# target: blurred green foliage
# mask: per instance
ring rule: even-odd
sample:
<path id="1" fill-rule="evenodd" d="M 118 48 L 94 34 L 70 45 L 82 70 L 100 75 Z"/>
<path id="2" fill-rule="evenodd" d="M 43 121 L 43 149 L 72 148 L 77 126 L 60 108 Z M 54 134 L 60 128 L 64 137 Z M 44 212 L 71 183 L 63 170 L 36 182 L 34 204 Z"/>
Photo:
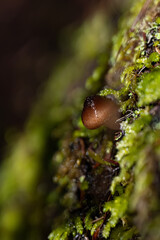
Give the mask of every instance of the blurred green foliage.
<path id="1" fill-rule="evenodd" d="M 72 53 L 72 55 L 64 58 L 58 62 L 50 78 L 43 88 L 39 95 L 39 99 L 33 109 L 25 129 L 23 133 L 12 136 L 12 134 L 7 133 L 8 144 L 8 148 L 0 169 L 0 190 L 1 194 L 0 199 L 0 238 L 4 240 L 23 239 L 44 239 L 50 233 L 52 222 L 51 216 L 55 214 L 54 206 L 56 201 L 58 201 L 58 194 L 52 192 L 55 184 L 52 184 L 52 179 L 53 173 L 57 171 L 57 167 L 61 162 L 61 155 L 57 156 L 54 162 L 51 160 L 53 155 L 60 145 L 62 136 L 66 136 L 71 128 L 71 119 L 74 123 L 77 109 L 81 109 L 83 100 L 86 94 L 84 90 L 84 78 L 89 75 L 95 64 L 95 58 L 101 53 L 107 51 L 107 44 L 109 40 L 110 31 L 106 26 L 107 17 L 101 11 L 87 21 L 77 30 L 72 33 L 72 42 L 67 51 Z M 104 71 L 100 70 L 93 74 L 94 81 L 102 75 Z M 107 55 L 105 54 L 98 59 L 101 62 L 107 63 Z M 99 87 L 100 83 L 98 80 L 94 87 L 96 91 Z M 60 183 L 63 185 L 66 183 Z"/>

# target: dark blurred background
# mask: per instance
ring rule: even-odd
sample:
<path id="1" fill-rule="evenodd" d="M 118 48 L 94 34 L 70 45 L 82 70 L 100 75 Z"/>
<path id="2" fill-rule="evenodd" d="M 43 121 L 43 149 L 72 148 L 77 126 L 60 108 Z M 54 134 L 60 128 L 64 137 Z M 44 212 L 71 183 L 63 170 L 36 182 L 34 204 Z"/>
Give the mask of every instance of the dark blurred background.
<path id="1" fill-rule="evenodd" d="M 124 9 L 126 1 L 114 0 L 92 0 L 88 1 L 84 0 L 45 0 L 32 1 L 30 0 L 1 0 L 0 3 L 0 108 L 1 112 L 0 123 L 0 155 L 2 155 L 5 144 L 5 132 L 9 129 L 17 129 L 21 131 L 37 96 L 38 90 L 42 83 L 47 80 L 52 70 L 58 59 L 60 59 L 63 54 L 59 41 L 62 30 L 69 26 L 74 29 L 78 26 L 98 8 L 103 8 L 110 17 L 113 22 L 113 27 L 116 29 L 118 17 Z"/>

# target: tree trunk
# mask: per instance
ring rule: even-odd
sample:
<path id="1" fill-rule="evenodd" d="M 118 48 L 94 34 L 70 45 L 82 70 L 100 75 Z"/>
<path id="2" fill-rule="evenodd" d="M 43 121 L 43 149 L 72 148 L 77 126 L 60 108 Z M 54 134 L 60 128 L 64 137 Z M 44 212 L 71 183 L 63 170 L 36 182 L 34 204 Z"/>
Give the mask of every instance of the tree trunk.
<path id="1" fill-rule="evenodd" d="M 35 107 L 22 136 L 17 137 L 17 141 L 12 147 L 1 168 L 0 185 L 1 191 L 0 206 L 2 213 L 0 219 L 1 239 L 43 239 L 43 234 L 53 229 L 49 236 L 49 240 L 78 239 L 93 240 L 104 239 L 135 239 L 156 240 L 160 239 L 160 207 L 159 203 L 160 195 L 159 185 L 160 181 L 160 100 L 160 4 L 155 0 L 140 1 L 136 0 L 131 8 L 121 20 L 118 34 L 113 38 L 112 51 L 110 51 L 110 30 L 105 14 L 101 12 L 95 15 L 93 19 L 83 26 L 83 30 L 74 37 L 73 56 L 63 61 L 54 72 L 53 77 L 49 81 L 43 94 Z M 81 114 L 85 97 L 93 94 L 115 102 L 119 108 L 120 117 L 116 120 L 120 125 L 120 129 L 113 130 L 114 108 L 109 109 L 109 119 L 110 123 L 93 130 L 86 129 L 81 120 Z M 92 75 L 87 80 L 85 84 L 83 80 L 90 74 L 95 65 L 95 58 L 99 52 L 103 52 L 99 58 L 99 62 Z M 51 180 L 54 174 L 53 184 Z"/>

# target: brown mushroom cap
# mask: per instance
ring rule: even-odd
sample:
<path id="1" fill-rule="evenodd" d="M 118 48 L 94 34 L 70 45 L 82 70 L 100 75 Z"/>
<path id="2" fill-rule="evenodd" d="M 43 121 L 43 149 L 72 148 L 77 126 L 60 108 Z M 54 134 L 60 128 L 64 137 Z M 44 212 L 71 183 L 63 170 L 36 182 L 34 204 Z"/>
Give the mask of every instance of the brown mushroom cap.
<path id="1" fill-rule="evenodd" d="M 82 121 L 85 127 L 89 129 L 95 129 L 103 125 L 107 126 L 109 128 L 116 130 L 118 130 L 120 127 L 119 123 L 116 122 L 116 120 L 120 118 L 120 113 L 118 104 L 112 99 L 114 98 L 109 98 L 96 95 L 94 96 L 87 97 L 84 103 L 84 107 L 82 113 Z"/>

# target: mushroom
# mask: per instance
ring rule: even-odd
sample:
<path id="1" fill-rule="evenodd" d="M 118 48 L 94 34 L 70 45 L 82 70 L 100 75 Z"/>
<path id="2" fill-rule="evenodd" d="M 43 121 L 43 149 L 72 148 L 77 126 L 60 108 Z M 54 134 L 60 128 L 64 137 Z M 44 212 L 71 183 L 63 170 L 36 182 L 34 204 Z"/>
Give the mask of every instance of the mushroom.
<path id="1" fill-rule="evenodd" d="M 81 117 L 82 117 L 82 121 L 85 127 L 89 129 L 94 129 L 98 128 L 102 126 L 105 126 L 109 128 L 114 130 L 118 130 L 120 129 L 120 125 L 117 121 L 120 117 L 120 110 L 119 106 L 113 96 L 108 95 L 110 96 L 105 97 L 97 95 L 93 96 L 87 97 L 84 103 L 84 105 Z"/>

